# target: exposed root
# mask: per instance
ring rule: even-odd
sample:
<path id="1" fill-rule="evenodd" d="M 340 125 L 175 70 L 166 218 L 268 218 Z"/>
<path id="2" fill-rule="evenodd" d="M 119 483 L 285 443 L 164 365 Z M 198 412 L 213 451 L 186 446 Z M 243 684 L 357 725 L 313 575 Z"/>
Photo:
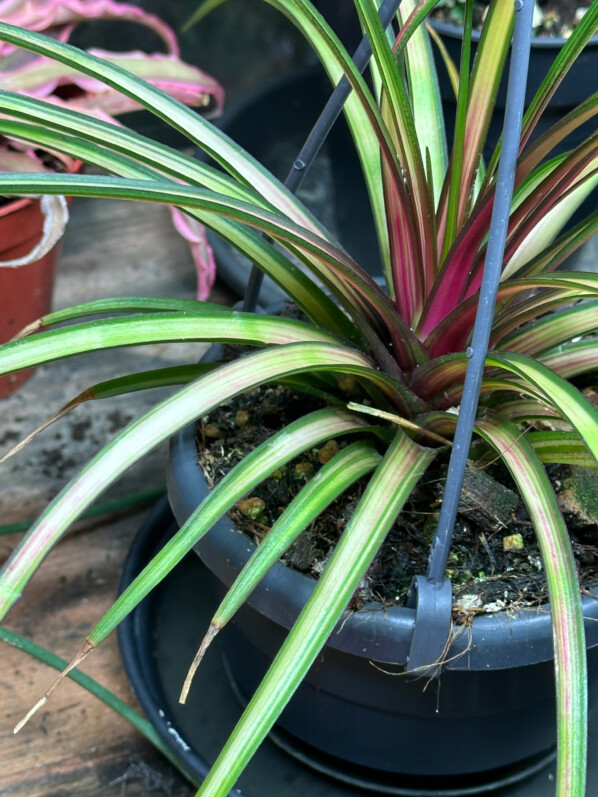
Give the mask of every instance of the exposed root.
<path id="1" fill-rule="evenodd" d="M 185 704 L 188 696 L 194 675 L 210 644 L 221 629 L 221 627 L 212 623 L 203 639 L 201 644 L 189 669 L 184 682 L 179 699 L 180 704 Z"/>
<path id="2" fill-rule="evenodd" d="M 446 641 L 445 646 L 438 659 L 430 664 L 409 670 L 402 669 L 400 672 L 393 672 L 385 669 L 374 661 L 369 661 L 370 665 L 383 674 L 395 677 L 425 678 L 426 680 L 423 691 L 427 689 L 430 684 L 434 682 L 435 678 L 427 675 L 429 668 L 437 665 L 442 667 L 451 662 L 457 660 L 468 653 L 473 643 L 471 625 L 454 628 Z M 452 645 L 462 633 L 468 633 L 468 640 L 465 649 L 458 653 L 452 656 L 447 656 Z"/>
<path id="3" fill-rule="evenodd" d="M 87 639 L 80 650 L 71 662 L 57 677 L 41 699 L 29 710 L 25 716 L 15 727 L 12 733 L 17 734 L 38 711 L 45 705 L 52 694 L 71 671 L 80 665 L 95 648 L 94 644 Z"/>

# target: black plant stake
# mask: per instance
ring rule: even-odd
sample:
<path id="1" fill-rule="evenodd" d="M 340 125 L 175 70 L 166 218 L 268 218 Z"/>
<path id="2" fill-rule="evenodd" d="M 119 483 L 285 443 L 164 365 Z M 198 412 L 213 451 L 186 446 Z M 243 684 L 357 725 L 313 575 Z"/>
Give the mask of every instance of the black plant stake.
<path id="1" fill-rule="evenodd" d="M 296 193 L 312 165 L 352 90 L 348 78 L 344 77 L 338 83 L 295 160 L 284 184 L 292 193 Z M 263 280 L 263 273 L 253 264 L 244 298 L 243 310 L 253 313 L 256 309 Z M 364 36 L 353 56 L 353 61 L 358 71 L 363 72 L 369 61 L 372 53 L 368 38 Z M 400 0 L 385 0 L 379 10 L 379 14 L 383 27 L 387 28 L 397 11 Z"/>
<path id="2" fill-rule="evenodd" d="M 484 271 L 471 346 L 467 350 L 468 361 L 463 393 L 436 534 L 430 553 L 428 575 L 414 578 L 411 601 L 417 610 L 407 669 L 432 677 L 440 672 L 440 661 L 449 641 L 451 627 L 452 593 L 450 580 L 444 577 L 474 425 L 503 260 L 519 148 L 530 52 L 534 0 L 515 0 L 514 5 L 516 11 L 502 143 Z"/>

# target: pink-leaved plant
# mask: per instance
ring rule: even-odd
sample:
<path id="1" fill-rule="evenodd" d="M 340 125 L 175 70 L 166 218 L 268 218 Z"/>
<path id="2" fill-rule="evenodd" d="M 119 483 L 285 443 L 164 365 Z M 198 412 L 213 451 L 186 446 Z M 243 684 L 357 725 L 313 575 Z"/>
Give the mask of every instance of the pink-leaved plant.
<path id="1" fill-rule="evenodd" d="M 223 89 L 213 77 L 182 60 L 176 34 L 162 19 L 134 5 L 114 2 L 110 0 L 0 0 L 0 20 L 29 30 L 43 33 L 61 42 L 68 42 L 75 28 L 81 23 L 92 20 L 107 20 L 137 23 L 150 29 L 159 37 L 165 52 L 147 53 L 142 51 L 116 52 L 94 49 L 89 52 L 146 80 L 188 106 L 201 109 L 202 113 L 213 116 L 221 110 L 224 99 Z M 116 124 L 115 116 L 142 109 L 136 101 L 97 79 L 84 74 L 75 68 L 0 41 L 0 88 L 47 101 L 59 106 L 78 110 Z M 212 252 L 206 240 L 203 226 L 172 207 L 173 221 L 177 230 L 188 243 L 197 270 L 197 298 L 206 299 L 214 279 L 215 269 Z M 3 135 L 0 139 L 0 171 L 48 171 L 46 159 L 37 148 Z M 38 258 L 53 245 L 63 232 L 69 215 L 65 203 L 54 200 L 46 203 L 48 225 L 52 230 L 41 249 L 38 245 L 28 256 L 5 265 L 21 265 Z M 61 170 L 72 171 L 74 159 L 52 153 Z"/>

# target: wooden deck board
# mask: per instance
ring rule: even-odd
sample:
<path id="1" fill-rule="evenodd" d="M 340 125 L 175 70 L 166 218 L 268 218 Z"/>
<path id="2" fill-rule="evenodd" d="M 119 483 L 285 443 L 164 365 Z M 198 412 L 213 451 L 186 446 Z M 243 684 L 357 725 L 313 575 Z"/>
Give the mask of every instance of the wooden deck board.
<path id="1" fill-rule="evenodd" d="M 40 797 L 160 795 L 186 797 L 195 792 L 154 748 L 123 720 L 72 681 L 64 682 L 41 712 L 15 737 L 12 729 L 50 684 L 55 672 L 5 644 L 0 646 L 0 797 Z M 91 200 L 75 202 L 65 240 L 55 296 L 56 308 L 107 296 L 144 294 L 193 298 L 194 274 L 187 248 L 171 227 L 168 210 L 155 206 Z M 70 534 L 50 553 L 4 624 L 65 658 L 73 657 L 87 633 L 114 599 L 125 552 L 144 515 L 99 518 Z M 152 405 L 158 397 L 138 395 L 85 405 L 38 437 L 29 447 L 0 467 L 0 524 L 32 519 L 97 449 L 127 423 Z M 41 368 L 16 394 L 0 402 L 0 449 L 2 453 L 64 403 L 89 385 L 134 368 L 144 369 L 175 364 L 200 356 L 205 344 L 161 345 L 103 353 Z M 120 661 L 116 635 L 112 635 L 81 668 L 133 706 L 134 700 Z M 108 496 L 118 496 L 160 485 L 164 480 L 164 445 L 139 466 L 127 473 Z M 4 562 L 21 535 L 0 536 L 0 564 Z M 215 292 L 215 301 L 229 301 L 225 292 Z"/>
<path id="2" fill-rule="evenodd" d="M 17 736 L 13 735 L 13 727 L 39 698 L 54 678 L 54 671 L 17 650 L 3 644 L 2 653 L 0 743 L 1 754 L 0 795 L 19 797 L 57 797 L 61 795 L 108 795 L 163 794 L 172 797 L 186 797 L 194 792 L 161 756 L 124 720 L 74 682 L 66 680 L 45 706 Z M 7 618 L 6 627 L 23 634 L 67 659 L 73 656 L 93 624 L 109 606 L 116 592 L 119 570 L 128 544 L 141 520 L 138 514 L 69 536 L 51 553 L 29 585 L 23 598 Z M 121 664 L 116 638 L 113 634 L 81 668 L 132 706 L 135 702 Z M 2 541 L 3 550 L 15 540 L 5 537 Z"/>

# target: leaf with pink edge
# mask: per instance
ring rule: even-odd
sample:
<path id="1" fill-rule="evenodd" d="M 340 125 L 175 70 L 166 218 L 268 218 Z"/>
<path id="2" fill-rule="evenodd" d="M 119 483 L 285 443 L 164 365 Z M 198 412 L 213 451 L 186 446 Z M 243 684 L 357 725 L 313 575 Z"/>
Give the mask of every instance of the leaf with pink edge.
<path id="1" fill-rule="evenodd" d="M 557 504 L 552 486 L 537 456 L 517 427 L 502 419 L 488 417 L 477 421 L 476 429 L 495 449 L 509 470 L 529 511 L 538 538 L 547 579 L 552 619 L 557 700 L 558 748 L 556 786 L 558 795 L 584 795 L 585 789 L 587 742 L 587 693 L 585 636 L 577 574 L 569 534 Z"/>

